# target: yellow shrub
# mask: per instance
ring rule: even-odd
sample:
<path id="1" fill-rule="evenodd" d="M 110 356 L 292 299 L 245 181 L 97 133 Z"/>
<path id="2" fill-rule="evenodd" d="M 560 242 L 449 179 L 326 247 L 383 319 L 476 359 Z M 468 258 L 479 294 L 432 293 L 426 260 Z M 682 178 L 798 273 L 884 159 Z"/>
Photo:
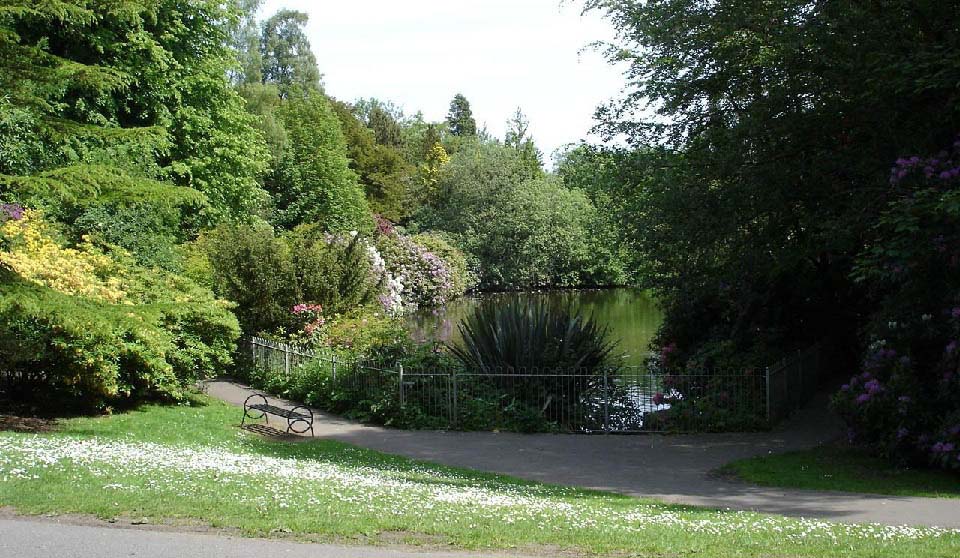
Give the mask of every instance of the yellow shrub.
<path id="1" fill-rule="evenodd" d="M 0 251 L 0 264 L 11 269 L 24 278 L 42 284 L 65 294 L 82 296 L 115 303 L 123 300 L 125 293 L 121 287 L 120 274 L 114 261 L 108 256 L 98 251 L 87 239 L 75 249 L 62 247 L 51 233 L 40 212 L 33 210 L 25 210 L 22 218 L 18 220 L 6 220 L 0 228 L 4 249 Z"/>

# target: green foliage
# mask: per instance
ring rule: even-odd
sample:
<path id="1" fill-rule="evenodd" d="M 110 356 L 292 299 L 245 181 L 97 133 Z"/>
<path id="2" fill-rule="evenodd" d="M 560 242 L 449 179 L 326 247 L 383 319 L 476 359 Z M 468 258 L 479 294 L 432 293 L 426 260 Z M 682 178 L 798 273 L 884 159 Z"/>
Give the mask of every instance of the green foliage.
<path id="1" fill-rule="evenodd" d="M 457 93 L 451 101 L 447 119 L 447 123 L 451 134 L 455 136 L 465 137 L 476 136 L 477 132 L 476 122 L 473 117 L 469 102 L 464 95 Z"/>
<path id="2" fill-rule="evenodd" d="M 284 97 L 304 91 L 320 91 L 320 76 L 315 57 L 310 48 L 310 44 L 304 32 L 304 28 L 309 18 L 306 13 L 286 9 L 282 9 L 265 21 L 262 25 L 260 44 L 260 55 L 262 62 L 262 78 L 264 83 L 276 84 Z"/>
<path id="3" fill-rule="evenodd" d="M 463 146 L 453 157 L 440 177 L 432 203 L 418 215 L 419 224 L 426 229 L 440 230 L 449 233 L 460 247 L 478 262 L 480 286 L 484 288 L 509 289 L 551 286 L 607 285 L 625 282 L 625 278 L 615 252 L 605 244 L 609 234 L 597 234 L 610 229 L 584 192 L 568 188 L 557 178 L 544 176 L 539 168 L 533 169 L 515 149 L 492 143 L 475 143 Z"/>
<path id="4" fill-rule="evenodd" d="M 137 282 L 150 290 L 141 293 L 140 304 L 113 304 L 67 295 L 19 278 L 2 270 L 4 289 L 0 299 L 0 337 L 3 346 L 0 368 L 22 380 L 11 389 L 27 391 L 22 396 L 32 399 L 41 396 L 87 410 L 143 398 L 183 398 L 186 389 L 198 380 L 222 373 L 230 363 L 239 331 L 236 320 L 224 305 L 196 288 L 169 290 L 173 287 L 185 287 L 158 277 L 142 278 Z"/>
<path id="5" fill-rule="evenodd" d="M 225 83 L 223 64 L 204 67 L 204 73 L 187 77 L 183 80 L 180 91 L 181 101 L 186 105 L 173 115 L 170 130 L 173 147 L 170 154 L 175 161 L 168 167 L 169 176 L 176 182 L 204 192 L 210 204 L 208 221 L 217 222 L 224 220 L 246 221 L 266 203 L 266 197 L 260 186 L 259 178 L 267 171 L 268 154 L 262 133 L 256 127 L 256 119 L 246 111 L 244 100 Z"/>
<path id="6" fill-rule="evenodd" d="M 595 372 L 613 365 L 615 344 L 609 338 L 608 331 L 570 306 L 557 306 L 541 301 L 530 302 L 513 299 L 506 303 L 483 302 L 459 326 L 463 343 L 451 347 L 451 351 L 468 370 L 524 374 L 537 370 Z"/>
<path id="7" fill-rule="evenodd" d="M 98 204 L 86 209 L 72 224 L 74 232 L 89 235 L 98 242 L 119 247 L 131 253 L 135 258 L 137 264 L 150 267 L 157 266 L 167 269 L 176 269 L 180 258 L 176 247 L 182 239 L 181 214 L 173 208 L 160 208 L 149 205 L 112 205 Z"/>
<path id="8" fill-rule="evenodd" d="M 237 304 L 234 311 L 245 334 L 249 335 L 274 330 L 289 321 L 290 308 L 296 303 L 297 295 L 289 247 L 282 239 L 275 236 L 273 230 L 267 225 L 253 226 L 225 225 L 205 234 L 198 242 L 199 249 L 205 253 L 210 265 L 214 291 L 220 296 Z"/>
<path id="9" fill-rule="evenodd" d="M 336 236 L 325 234 L 318 226 L 302 226 L 284 235 L 284 239 L 290 247 L 291 260 L 300 301 L 322 305 L 327 315 L 343 314 L 372 303 L 383 288 L 382 279 L 372 267 L 366 242 L 360 235 Z"/>
<path id="10" fill-rule="evenodd" d="M 288 142 L 282 156 L 264 184 L 274 197 L 277 223 L 288 228 L 307 223 L 318 223 L 331 232 L 369 231 L 373 228 L 368 206 L 356 175 L 349 167 L 345 140 L 339 122 L 328 101 L 321 93 L 309 92 L 302 96 L 294 96 L 285 100 L 276 111 L 287 134 Z"/>
<path id="11" fill-rule="evenodd" d="M 955 100 L 960 64 L 958 30 L 949 23 L 957 14 L 956 3 L 898 0 L 882 3 L 841 3 L 780 0 L 769 2 L 621 2 L 590 0 L 586 8 L 601 10 L 615 26 L 620 41 L 606 50 L 612 62 L 625 64 L 629 82 L 624 98 L 600 110 L 603 131 L 611 137 L 622 133 L 637 150 L 624 173 L 635 178 L 623 184 L 639 253 L 647 259 L 646 284 L 654 287 L 667 315 L 661 344 L 675 343 L 688 355 L 710 340 L 731 340 L 737 354 L 790 350 L 826 337 L 843 349 L 836 368 L 851 366 L 864 341 L 859 334 L 876 307 L 875 290 L 857 282 L 852 272 L 890 198 L 888 168 L 899 153 L 935 152 L 960 129 L 960 117 Z"/>
<path id="12" fill-rule="evenodd" d="M 358 237 L 347 239 L 323 234 L 318 227 L 304 226 L 279 236 L 268 226 L 223 226 L 205 235 L 197 244 L 209 261 L 215 293 L 236 303 L 236 313 L 244 332 L 249 335 L 264 333 L 291 333 L 300 325 L 290 310 L 299 303 L 320 304 L 326 316 L 344 313 L 373 301 L 381 289 L 380 278 L 373 273 L 365 246 Z"/>
<path id="13" fill-rule="evenodd" d="M 330 348 L 347 361 L 370 361 L 384 363 L 393 363 L 413 352 L 413 345 L 401 319 L 385 315 L 382 311 L 358 307 L 342 315 L 335 315 L 330 322 L 324 326 L 319 342 L 320 346 Z"/>
<path id="14" fill-rule="evenodd" d="M 641 246 L 644 237 L 654 233 L 641 225 L 641 221 L 646 222 L 644 214 L 648 209 L 644 195 L 657 169 L 651 156 L 645 151 L 597 147 L 581 144 L 558 155 L 555 171 L 567 187 L 583 191 L 597 209 L 598 219 L 592 230 L 599 259 L 609 261 L 616 270 L 612 273 L 621 277 L 624 284 L 636 284 L 644 280 L 649 280 L 650 268 L 647 255 L 642 252 Z"/>
<path id="15" fill-rule="evenodd" d="M 263 61 L 260 49 L 260 29 L 256 19 L 257 13 L 262 8 L 263 0 L 236 0 L 235 7 L 238 13 L 235 23 L 230 29 L 230 46 L 238 62 L 237 67 L 231 71 L 231 81 L 237 84 L 260 84 L 263 78 Z"/>
<path id="16" fill-rule="evenodd" d="M 533 139 L 529 134 L 529 121 L 520 108 L 518 107 L 516 112 L 507 123 L 507 131 L 504 140 L 505 145 L 514 149 L 520 153 L 521 158 L 530 168 L 532 175 L 542 171 L 543 162 L 543 158 L 542 154 L 536 146 Z"/>
<path id="17" fill-rule="evenodd" d="M 602 386 L 604 375 L 616 374 L 614 349 L 617 344 L 610 340 L 608 331 L 573 308 L 551 305 L 542 301 L 533 302 L 514 299 L 505 304 L 488 302 L 482 303 L 458 325 L 462 340 L 449 350 L 467 371 L 495 374 L 484 380 L 492 385 L 485 390 L 482 385 L 473 386 L 472 398 L 475 404 L 485 402 L 495 409 L 504 408 L 518 420 L 522 430 L 535 429 L 547 420 L 546 411 L 550 408 L 550 417 L 561 422 L 572 419 L 588 402 L 590 392 Z"/>
<path id="18" fill-rule="evenodd" d="M 70 223 L 87 209 L 101 205 L 125 206 L 148 205 L 161 212 L 180 211 L 187 209 L 205 207 L 207 198 L 196 190 L 136 176 L 112 166 L 82 164 L 62 167 L 28 176 L 0 176 L 0 196 L 5 200 L 44 210 L 46 214 Z"/>
<path id="19" fill-rule="evenodd" d="M 414 169 L 393 146 L 377 143 L 375 131 L 368 127 L 356 116 L 350 106 L 345 103 L 331 99 L 331 103 L 342 128 L 347 147 L 347 155 L 350 161 L 350 167 L 358 176 L 372 211 L 392 221 L 399 221 L 408 216 L 407 192 L 413 179 Z"/>
<path id="20" fill-rule="evenodd" d="M 146 193 L 141 179 L 168 179 L 203 192 L 210 205 L 202 207 L 208 219 L 241 218 L 260 200 L 257 178 L 264 171 L 265 157 L 261 142 L 240 100 L 223 76 L 230 63 L 220 22 L 231 17 L 221 4 L 209 1 L 185 4 L 171 0 L 152 3 L 130 2 L 121 11 L 96 3 L 58 3 L 58 9 L 38 10 L 29 4 L 15 3 L 7 8 L 0 34 L 5 98 L 0 139 L 13 158 L 3 163 L 6 182 L 38 177 L 30 195 L 54 206 L 65 192 L 81 184 L 88 190 L 106 179 L 116 193 L 135 196 Z M 69 170 L 70 183 L 56 188 L 42 178 L 55 178 L 61 168 Z M 165 196 L 153 185 L 153 202 L 162 204 Z M 19 139 L 9 134 L 15 130 L 28 133 Z M 45 196 L 40 186 L 55 188 Z M 129 187 L 118 178 L 125 174 Z"/>

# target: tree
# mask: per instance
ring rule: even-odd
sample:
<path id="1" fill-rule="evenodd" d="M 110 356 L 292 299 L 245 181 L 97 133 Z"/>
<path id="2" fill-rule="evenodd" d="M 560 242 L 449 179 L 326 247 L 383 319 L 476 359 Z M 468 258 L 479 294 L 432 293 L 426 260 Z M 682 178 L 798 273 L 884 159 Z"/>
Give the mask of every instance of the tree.
<path id="1" fill-rule="evenodd" d="M 308 18 L 307 13 L 284 9 L 272 16 L 263 23 L 260 45 L 262 61 L 262 78 L 265 83 L 275 83 L 283 96 L 289 95 L 293 89 L 319 90 L 321 86 L 321 79 L 316 60 L 304 31 Z"/>
<path id="2" fill-rule="evenodd" d="M 25 2 L 6 6 L 0 48 L 3 67 L 0 78 L 12 110 L 0 120 L 0 134 L 11 133 L 0 140 L 0 145 L 17 155 L 8 167 L 6 180 L 22 192 L 29 188 L 32 201 L 57 207 L 59 217 L 66 218 L 70 208 L 109 197 L 111 203 L 168 204 L 157 181 L 168 181 L 203 192 L 208 203 L 201 218 L 205 221 L 246 218 L 263 198 L 258 182 L 267 162 L 263 141 L 225 77 L 230 61 L 226 22 L 231 22 L 231 13 L 216 2 L 183 3 L 167 0 L 124 11 L 87 9 L 78 4 L 65 3 L 55 12 L 37 11 Z"/>
<path id="3" fill-rule="evenodd" d="M 862 323 L 873 307 L 870 289 L 852 282 L 851 271 L 868 233 L 889 199 L 888 168 L 900 153 L 937 152 L 960 128 L 956 85 L 960 70 L 960 34 L 951 23 L 960 9 L 956 2 L 894 0 L 880 3 L 778 1 L 766 2 L 717 2 L 674 0 L 656 2 L 592 0 L 586 7 L 606 12 L 622 40 L 608 50 L 611 60 L 628 64 L 629 89 L 623 99 L 599 110 L 606 134 L 623 134 L 636 146 L 652 148 L 647 159 L 653 179 L 633 191 L 644 210 L 633 215 L 643 232 L 641 250 L 651 258 L 649 285 L 656 287 L 667 314 L 661 340 L 675 343 L 689 357 L 724 343 L 735 364 L 774 359 L 782 352 L 825 336 L 840 344 L 849 358 L 856 356 Z"/>
<path id="4" fill-rule="evenodd" d="M 403 127 L 401 123 L 406 120 L 402 109 L 391 102 L 371 98 L 369 99 L 358 99 L 353 105 L 353 113 L 358 118 L 369 128 L 373 131 L 376 143 L 396 149 L 402 149 L 405 140 Z"/>
<path id="5" fill-rule="evenodd" d="M 160 0 L 147 2 L 5 2 L 0 12 L 0 154 L 0 200 L 5 208 L 0 243 L 0 337 L 4 340 L 0 368 L 15 376 L 43 378 L 29 393 L 49 404 L 61 395 L 89 409 L 140 397 L 181 399 L 198 379 L 222 372 L 229 363 L 240 331 L 226 304 L 182 276 L 159 269 L 175 267 L 173 245 L 209 221 L 247 219 L 262 197 L 257 182 L 266 162 L 263 141 L 226 78 L 232 64 L 227 31 L 235 23 L 232 5 L 213 1 Z"/>
<path id="6" fill-rule="evenodd" d="M 263 77 L 262 73 L 263 61 L 260 49 L 260 29 L 256 20 L 257 13 L 262 6 L 264 0 L 236 0 L 236 8 L 240 14 L 230 32 L 230 45 L 237 59 L 237 67 L 230 71 L 231 81 L 235 84 L 244 84 L 261 83 Z"/>
<path id="7" fill-rule="evenodd" d="M 473 117 L 469 102 L 462 94 L 458 93 L 454 97 L 450 104 L 447 121 L 451 135 L 464 137 L 477 135 L 477 129 L 476 122 Z"/>
<path id="8" fill-rule="evenodd" d="M 393 147 L 377 143 L 374 131 L 366 126 L 357 118 L 349 105 L 338 100 L 331 100 L 332 106 L 340 122 L 346 143 L 350 166 L 357 174 L 371 208 L 375 212 L 392 221 L 398 222 L 408 216 L 407 197 L 414 170 Z"/>
<path id="9" fill-rule="evenodd" d="M 583 192 L 566 188 L 560 180 L 534 172 L 515 150 L 497 143 L 473 140 L 453 155 L 438 175 L 428 205 L 417 216 L 418 224 L 425 228 L 449 232 L 456 240 L 457 244 L 477 262 L 481 287 L 501 289 L 599 284 L 607 285 L 618 281 L 609 260 L 604 259 L 594 240 L 606 240 L 603 236 L 595 237 L 599 215 Z"/>
<path id="10" fill-rule="evenodd" d="M 543 165 L 542 154 L 536 146 L 531 136 L 529 136 L 529 121 L 520 108 L 518 107 L 515 113 L 507 122 L 507 130 L 504 141 L 505 145 L 511 147 L 517 151 L 525 162 L 530 165 L 532 170 L 541 170 Z"/>
<path id="11" fill-rule="evenodd" d="M 276 110 L 288 138 L 287 146 L 265 184 L 274 199 L 277 223 L 288 228 L 307 223 L 317 223 L 330 232 L 370 230 L 372 226 L 369 209 L 356 175 L 349 167 L 346 144 L 340 124 L 326 96 L 314 91 L 302 96 L 289 97 Z"/>
<path id="12" fill-rule="evenodd" d="M 401 128 L 397 120 L 380 106 L 374 106 L 367 115 L 367 126 L 373 130 L 376 143 L 380 145 L 395 148 L 401 148 L 403 139 Z"/>

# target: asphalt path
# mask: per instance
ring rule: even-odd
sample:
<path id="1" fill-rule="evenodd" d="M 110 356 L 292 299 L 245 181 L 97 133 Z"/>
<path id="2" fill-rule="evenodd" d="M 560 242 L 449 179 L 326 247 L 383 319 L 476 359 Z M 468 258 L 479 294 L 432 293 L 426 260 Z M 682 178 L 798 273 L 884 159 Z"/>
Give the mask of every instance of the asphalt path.
<path id="1" fill-rule="evenodd" d="M 409 431 L 367 426 L 316 411 L 315 432 L 317 437 L 337 440 L 380 451 L 438 463 L 510 475 L 531 480 L 610 491 L 674 503 L 825 519 L 843 522 L 960 528 L 960 499 L 882 496 L 851 493 L 782 489 L 755 486 L 718 477 L 713 471 L 730 461 L 762 454 L 808 448 L 834 440 L 843 432 L 839 421 L 826 410 L 825 402 L 798 413 L 788 424 L 772 432 L 683 435 L 584 435 L 425 431 Z M 253 390 L 232 380 L 209 381 L 208 394 L 239 406 Z M 270 398 L 276 403 L 291 404 L 279 398 Z M 238 409 L 238 424 L 242 412 Z"/>
<path id="2" fill-rule="evenodd" d="M 277 558 L 467 558 L 484 556 L 509 557 L 505 554 L 482 554 L 463 552 L 445 552 L 426 549 L 373 546 L 347 546 L 237 537 L 214 533 L 205 533 L 149 530 L 149 527 L 134 527 L 69 524 L 53 519 L 21 518 L 0 519 L 0 558 Z"/>

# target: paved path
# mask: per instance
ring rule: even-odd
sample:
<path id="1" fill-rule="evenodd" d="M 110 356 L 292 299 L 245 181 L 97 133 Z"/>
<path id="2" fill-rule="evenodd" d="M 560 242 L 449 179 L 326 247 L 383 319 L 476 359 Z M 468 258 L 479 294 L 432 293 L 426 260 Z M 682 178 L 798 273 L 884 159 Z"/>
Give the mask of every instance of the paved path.
<path id="1" fill-rule="evenodd" d="M 80 525 L 29 518 L 0 519 L 0 558 L 209 558 L 464 558 L 482 556 L 507 556 L 502 554 L 484 554 L 461 552 L 440 552 L 416 549 L 400 549 L 384 547 L 343 546 L 224 536 L 219 534 L 145 530 L 140 528 L 123 528 L 89 525 Z"/>
<path id="2" fill-rule="evenodd" d="M 942 499 L 882 496 L 758 487 L 716 478 L 709 473 L 732 460 L 758 455 L 807 448 L 836 438 L 841 426 L 821 406 L 803 412 L 784 429 L 767 433 L 683 435 L 639 435 L 627 436 L 531 434 L 476 432 L 408 431 L 366 426 L 316 411 L 315 429 L 317 437 L 337 440 L 389 453 L 450 465 L 501 473 L 532 480 L 611 491 L 642 497 L 650 497 L 673 503 L 757 511 L 795 516 L 818 517 L 836 521 L 940 526 L 960 529 L 960 499 Z M 227 380 L 209 382 L 208 394 L 239 406 L 252 391 L 247 386 Z"/>

